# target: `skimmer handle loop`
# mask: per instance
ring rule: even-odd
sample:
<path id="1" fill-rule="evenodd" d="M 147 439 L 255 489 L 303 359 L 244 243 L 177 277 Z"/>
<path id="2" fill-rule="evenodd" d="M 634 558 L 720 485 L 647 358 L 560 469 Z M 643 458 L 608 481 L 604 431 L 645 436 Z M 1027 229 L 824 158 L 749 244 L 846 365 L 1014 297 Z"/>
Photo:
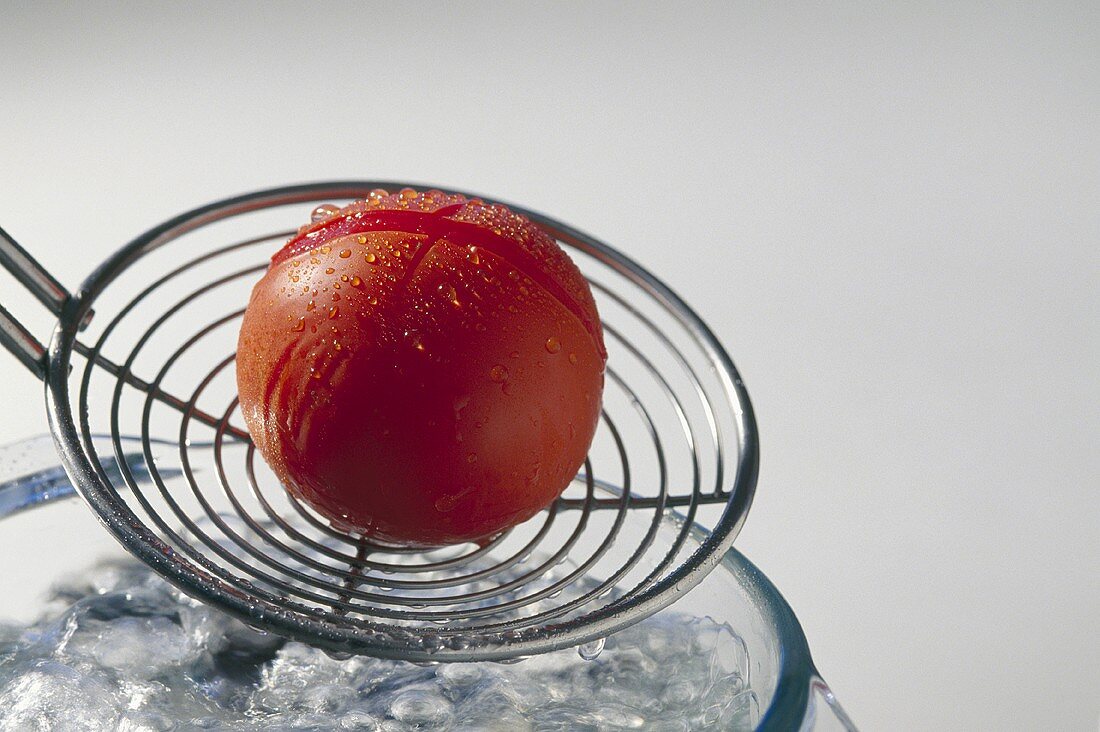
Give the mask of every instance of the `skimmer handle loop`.
<path id="1" fill-rule="evenodd" d="M 70 293 L 32 257 L 6 232 L 0 227 L 0 263 L 54 315 L 59 316 L 65 303 L 70 297 Z M 44 379 L 46 372 L 46 349 L 10 312 L 0 305 L 0 343 L 17 358 L 40 379 Z"/>

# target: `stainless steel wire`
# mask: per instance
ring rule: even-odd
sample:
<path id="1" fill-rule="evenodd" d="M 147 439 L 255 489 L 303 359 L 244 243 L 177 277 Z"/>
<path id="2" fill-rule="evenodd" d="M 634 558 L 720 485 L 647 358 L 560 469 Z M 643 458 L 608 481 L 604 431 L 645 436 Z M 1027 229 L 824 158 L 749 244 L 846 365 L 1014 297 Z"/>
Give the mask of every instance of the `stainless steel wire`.
<path id="1" fill-rule="evenodd" d="M 611 247 L 547 217 L 512 205 L 552 233 L 572 254 L 592 284 L 603 319 L 609 357 L 604 409 L 589 460 L 561 499 L 530 521 L 484 543 L 424 551 L 383 546 L 338 531 L 280 487 L 241 428 L 233 378 L 235 343 L 248 289 L 305 210 L 303 204 L 355 199 L 386 182 L 337 182 L 288 187 L 241 196 L 188 212 L 142 235 L 109 260 L 62 304 L 45 371 L 51 422 L 62 458 L 81 494 L 124 545 L 186 592 L 259 626 L 338 652 L 426 661 L 504 659 L 578 644 L 604 636 L 667 606 L 702 579 L 733 541 L 751 502 L 757 471 L 756 432 L 748 397 L 731 361 L 702 321 L 660 281 Z M 117 470 L 104 467 L 97 433 L 108 432 Z M 661 531 L 673 506 L 684 516 L 671 536 Z M 710 532 L 701 546 L 687 540 L 698 521 Z M 84 336 L 77 324 L 85 325 L 94 302 L 97 314 Z M 275 219 L 274 234 L 254 234 Z M 131 435 L 140 436 L 141 453 L 135 457 Z"/>

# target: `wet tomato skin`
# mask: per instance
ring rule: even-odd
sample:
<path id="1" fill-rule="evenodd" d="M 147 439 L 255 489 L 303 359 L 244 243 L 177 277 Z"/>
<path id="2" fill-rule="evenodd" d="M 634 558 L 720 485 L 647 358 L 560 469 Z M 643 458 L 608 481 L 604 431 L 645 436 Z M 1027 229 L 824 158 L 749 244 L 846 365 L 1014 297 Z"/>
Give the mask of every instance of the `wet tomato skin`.
<path id="1" fill-rule="evenodd" d="M 583 463 L 599 417 L 606 357 L 596 307 L 584 278 L 551 238 L 530 222 L 502 207 L 453 195 L 406 190 L 392 194 L 380 191 L 343 209 L 323 209 L 279 252 L 253 292 L 241 326 L 236 367 L 241 408 L 255 445 L 287 489 L 340 528 L 380 542 L 412 546 L 434 546 L 484 539 L 533 516 L 561 494 Z"/>

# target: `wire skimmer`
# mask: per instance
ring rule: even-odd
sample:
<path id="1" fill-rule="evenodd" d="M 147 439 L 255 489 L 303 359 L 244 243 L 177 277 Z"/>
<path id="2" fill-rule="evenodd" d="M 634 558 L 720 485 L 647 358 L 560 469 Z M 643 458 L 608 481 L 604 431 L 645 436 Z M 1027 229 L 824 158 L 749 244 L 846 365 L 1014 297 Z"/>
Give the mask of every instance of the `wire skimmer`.
<path id="1" fill-rule="evenodd" d="M 288 186 L 226 199 L 183 214 L 137 237 L 99 267 L 72 295 L 0 229 L 0 260 L 59 320 L 47 350 L 1 306 L 0 342 L 46 382 L 49 419 L 59 455 L 74 485 L 102 522 L 126 548 L 186 593 L 257 626 L 341 654 L 362 654 L 423 662 L 501 660 L 592 642 L 666 607 L 701 580 L 731 545 L 748 512 L 758 472 L 757 432 L 748 395 L 731 360 L 706 325 L 663 283 L 617 250 L 552 218 L 506 203 L 556 236 L 588 278 L 600 309 L 609 356 L 601 422 L 584 468 L 559 500 L 542 514 L 490 541 L 425 551 L 380 546 L 340 532 L 283 489 L 253 448 L 237 408 L 234 363 L 237 332 L 250 289 L 276 251 L 315 205 L 362 198 L 373 188 L 399 189 L 411 184 L 357 180 Z M 688 539 L 694 525 L 708 531 L 703 543 Z"/>

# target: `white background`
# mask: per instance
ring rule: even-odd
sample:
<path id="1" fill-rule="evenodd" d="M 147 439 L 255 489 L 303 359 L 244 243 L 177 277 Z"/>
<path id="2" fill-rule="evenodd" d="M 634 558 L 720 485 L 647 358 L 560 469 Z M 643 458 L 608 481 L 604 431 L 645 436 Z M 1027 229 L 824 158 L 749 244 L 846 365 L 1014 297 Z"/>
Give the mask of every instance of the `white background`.
<path id="1" fill-rule="evenodd" d="M 345 4 L 324 8 L 275 5 L 6 6 L 0 25 L 0 223 L 71 288 L 123 241 L 183 209 L 255 188 L 327 178 L 395 178 L 483 191 L 551 214 L 622 248 L 683 294 L 725 342 L 751 389 L 762 433 L 763 465 L 757 499 L 738 546 L 774 580 L 800 617 L 821 671 L 864 729 L 1095 729 L 1100 709 L 1100 448 L 1100 296 L 1100 7 L 1096 3 L 784 4 L 735 2 L 718 5 Z M 46 430 L 40 387 L 14 360 L 0 358 L 1 444 Z M 44 335 L 50 323 L 3 277 L 1 298 Z"/>

